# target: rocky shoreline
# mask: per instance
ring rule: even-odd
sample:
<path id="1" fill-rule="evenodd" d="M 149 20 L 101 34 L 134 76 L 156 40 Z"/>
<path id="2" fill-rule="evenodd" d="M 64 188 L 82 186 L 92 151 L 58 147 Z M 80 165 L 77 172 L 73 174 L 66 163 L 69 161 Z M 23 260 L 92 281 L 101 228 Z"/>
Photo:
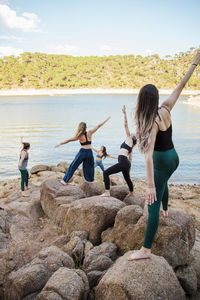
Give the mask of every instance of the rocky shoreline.
<path id="1" fill-rule="evenodd" d="M 166 221 L 161 215 L 159 228 L 152 251 L 152 260 L 128 262 L 127 258 L 133 249 L 137 249 L 142 245 L 147 216 L 147 211 L 145 203 L 145 182 L 140 180 L 134 180 L 134 196 L 128 197 L 128 189 L 121 176 L 111 176 L 111 197 L 99 197 L 103 190 L 102 174 L 97 172 L 95 182 L 90 184 L 84 181 L 82 170 L 77 170 L 70 184 L 66 186 L 61 185 L 59 181 L 70 165 L 66 162 L 60 162 L 57 166 L 49 165 L 38 165 L 31 168 L 29 197 L 21 197 L 19 189 L 20 185 L 20 179 L 0 182 L 0 300 L 12 300 L 21 299 L 26 300 L 39 299 L 60 300 L 65 299 L 76 300 L 88 300 L 169 299 L 199 299 L 200 295 L 200 186 L 178 185 L 170 185 L 169 217 Z"/>

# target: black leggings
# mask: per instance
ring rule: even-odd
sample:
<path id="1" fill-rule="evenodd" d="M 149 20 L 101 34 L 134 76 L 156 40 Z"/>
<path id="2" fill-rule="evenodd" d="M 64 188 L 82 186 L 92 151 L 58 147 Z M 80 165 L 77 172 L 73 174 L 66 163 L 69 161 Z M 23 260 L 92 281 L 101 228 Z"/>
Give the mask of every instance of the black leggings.
<path id="1" fill-rule="evenodd" d="M 24 191 L 24 186 L 25 184 L 27 188 L 28 186 L 29 174 L 27 170 L 25 169 L 26 170 L 21 170 L 20 168 L 21 178 L 21 191 Z"/>
<path id="2" fill-rule="evenodd" d="M 133 190 L 133 184 L 130 178 L 130 169 L 131 165 L 130 162 L 127 157 L 123 155 L 119 155 L 118 158 L 118 163 L 107 169 L 103 172 L 104 179 L 105 185 L 105 189 L 108 190 L 110 189 L 110 182 L 109 175 L 114 174 L 120 172 L 122 172 L 123 176 L 125 180 L 128 185 L 130 192 L 134 191 Z"/>

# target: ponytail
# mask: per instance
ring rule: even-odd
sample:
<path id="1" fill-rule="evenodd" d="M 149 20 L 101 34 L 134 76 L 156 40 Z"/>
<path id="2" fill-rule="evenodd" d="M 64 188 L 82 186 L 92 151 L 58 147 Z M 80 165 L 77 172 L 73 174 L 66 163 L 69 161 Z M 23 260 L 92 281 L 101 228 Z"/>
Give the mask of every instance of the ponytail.
<path id="1" fill-rule="evenodd" d="M 104 146 L 102 146 L 103 150 L 102 149 L 104 160 L 108 155 L 106 149 L 106 147 Z"/>
<path id="2" fill-rule="evenodd" d="M 26 150 L 30 147 L 30 143 L 24 142 L 22 143 L 23 147 L 22 151 L 25 150 Z"/>

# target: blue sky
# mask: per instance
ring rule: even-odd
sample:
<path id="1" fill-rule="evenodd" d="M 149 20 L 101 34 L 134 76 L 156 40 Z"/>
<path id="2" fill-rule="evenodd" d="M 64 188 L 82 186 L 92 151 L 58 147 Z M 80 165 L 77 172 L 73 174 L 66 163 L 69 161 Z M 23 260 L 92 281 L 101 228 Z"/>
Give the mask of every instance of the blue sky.
<path id="1" fill-rule="evenodd" d="M 161 56 L 168 54 L 172 55 L 181 51 L 187 51 L 191 46 L 198 47 L 200 44 L 200 19 L 199 15 L 200 7 L 200 0 L 154 0 L 150 1 L 144 0 L 61 0 L 54 1 L 50 0 L 0 0 L 0 56 L 8 55 L 12 54 L 16 55 L 25 51 L 73 55 L 78 56 L 128 54 L 138 54 L 145 55 L 157 53 Z"/>

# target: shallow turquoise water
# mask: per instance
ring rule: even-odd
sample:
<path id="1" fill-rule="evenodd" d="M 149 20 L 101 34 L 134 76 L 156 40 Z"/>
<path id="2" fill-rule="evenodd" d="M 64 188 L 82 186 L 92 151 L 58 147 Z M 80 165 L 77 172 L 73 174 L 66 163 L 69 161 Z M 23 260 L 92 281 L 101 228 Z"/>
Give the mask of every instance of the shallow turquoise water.
<path id="1" fill-rule="evenodd" d="M 127 111 L 129 123 L 129 127 L 134 131 L 134 123 L 131 114 L 135 106 L 137 96 L 133 95 L 68 95 L 64 96 L 0 97 L 0 178 L 10 177 L 19 175 L 17 166 L 20 148 L 19 140 L 21 135 L 25 136 L 24 140 L 31 143 L 29 169 L 36 164 L 57 164 L 60 160 L 72 161 L 80 146 L 79 142 L 73 142 L 56 149 L 53 147 L 58 143 L 73 136 L 77 126 L 80 121 L 84 121 L 88 124 L 88 129 L 92 128 L 110 115 L 111 119 L 93 136 L 93 146 L 98 149 L 102 145 L 107 146 L 107 151 L 110 155 L 117 156 L 119 148 L 125 137 L 123 125 L 123 117 L 121 110 L 124 103 L 127 107 Z M 178 183 L 200 184 L 200 107 L 185 104 L 181 97 L 172 112 L 173 130 L 173 140 L 180 159 L 180 164 L 178 169 L 171 178 L 171 182 Z M 132 176 L 138 178 L 145 178 L 144 156 L 139 153 L 137 149 L 133 152 L 133 162 L 131 172 Z M 105 167 L 109 167 L 117 161 L 107 158 L 104 162 Z M 167 96 L 161 96 L 161 103 Z"/>

